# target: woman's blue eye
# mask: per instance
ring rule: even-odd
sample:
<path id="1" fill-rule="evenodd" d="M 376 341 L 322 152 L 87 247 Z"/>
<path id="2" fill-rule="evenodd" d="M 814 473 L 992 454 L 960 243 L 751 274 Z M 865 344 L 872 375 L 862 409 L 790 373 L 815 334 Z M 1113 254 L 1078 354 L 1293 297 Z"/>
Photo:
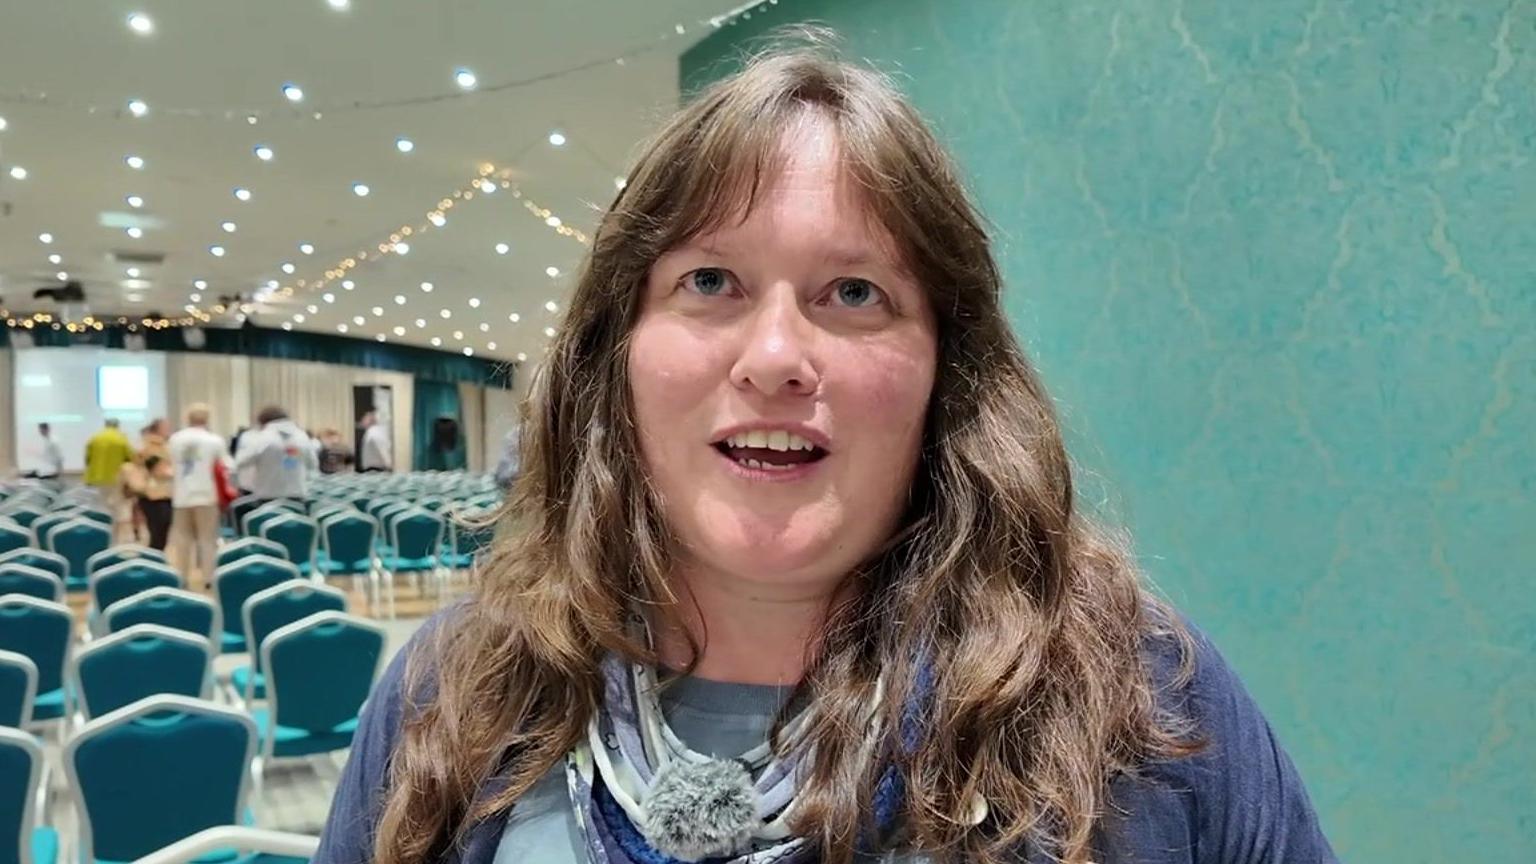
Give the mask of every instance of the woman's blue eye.
<path id="1" fill-rule="evenodd" d="M 842 279 L 837 285 L 834 293 L 839 304 L 850 307 L 861 307 L 870 305 L 879 301 L 880 297 L 879 289 L 865 279 Z"/>
<path id="2" fill-rule="evenodd" d="M 728 283 L 725 272 L 717 268 L 701 268 L 688 274 L 685 278 L 690 288 L 701 295 L 714 296 L 726 290 Z"/>

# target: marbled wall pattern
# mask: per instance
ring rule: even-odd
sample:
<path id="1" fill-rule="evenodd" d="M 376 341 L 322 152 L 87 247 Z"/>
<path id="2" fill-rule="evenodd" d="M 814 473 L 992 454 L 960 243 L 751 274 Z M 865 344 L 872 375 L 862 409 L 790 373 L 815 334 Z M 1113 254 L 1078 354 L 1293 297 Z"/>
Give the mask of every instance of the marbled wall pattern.
<path id="1" fill-rule="evenodd" d="M 1148 574 L 1218 641 L 1258 698 L 1304 773 L 1340 855 L 1352 862 L 1536 862 L 1536 0 L 1267 0 L 1263 3 L 1226 0 L 784 0 L 708 38 L 683 58 L 684 81 L 704 81 L 729 68 L 739 48 L 767 28 L 796 20 L 821 20 L 845 34 L 848 51 L 893 72 L 954 150 L 993 226 L 1008 283 L 1008 309 L 1061 406 L 1090 493 L 1133 529 Z"/>

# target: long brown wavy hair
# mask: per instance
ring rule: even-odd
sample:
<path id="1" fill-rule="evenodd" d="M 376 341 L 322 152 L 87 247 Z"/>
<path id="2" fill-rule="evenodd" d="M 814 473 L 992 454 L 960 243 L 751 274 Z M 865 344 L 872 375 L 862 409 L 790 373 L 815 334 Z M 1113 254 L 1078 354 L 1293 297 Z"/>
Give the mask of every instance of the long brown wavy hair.
<path id="1" fill-rule="evenodd" d="M 814 47 L 767 51 L 687 104 L 656 134 L 598 227 L 562 327 L 534 384 L 523 429 L 523 473 L 508 504 L 498 541 L 468 603 L 409 659 L 405 712 L 375 843 L 378 864 L 418 864 L 440 855 L 475 823 L 504 813 L 581 740 L 603 694 L 598 661 L 608 651 L 644 664 L 656 659 L 624 630 L 625 615 L 637 603 L 671 605 L 669 531 L 639 455 L 627 365 L 628 342 L 650 266 L 666 251 L 748 209 L 783 161 L 781 133 L 809 110 L 835 124 L 845 169 L 929 296 L 938 324 L 938 364 L 921 457 L 902 528 L 852 575 L 856 589 L 830 613 L 799 691 L 813 708 L 812 759 L 793 814 L 798 832 L 819 844 L 824 861 L 846 864 L 868 824 L 876 781 L 885 765 L 895 764 L 905 782 L 902 843 L 947 858 L 998 863 L 1027 843 L 1069 862 L 1087 861 L 1110 779 L 1151 759 L 1181 756 L 1195 747 L 1180 719 L 1160 711 L 1144 650 L 1149 637 L 1187 638 L 1161 605 L 1146 594 L 1122 546 L 1076 511 L 1069 463 L 1049 398 L 1010 330 L 1001 305 L 1001 279 L 983 226 L 942 147 L 885 76 Z M 866 746 L 871 706 L 894 741 L 907 705 L 921 704 L 918 746 L 888 745 L 871 761 Z M 977 795 L 988 805 L 984 821 L 968 818 Z M 488 779 L 504 770 L 511 781 L 485 792 Z"/>

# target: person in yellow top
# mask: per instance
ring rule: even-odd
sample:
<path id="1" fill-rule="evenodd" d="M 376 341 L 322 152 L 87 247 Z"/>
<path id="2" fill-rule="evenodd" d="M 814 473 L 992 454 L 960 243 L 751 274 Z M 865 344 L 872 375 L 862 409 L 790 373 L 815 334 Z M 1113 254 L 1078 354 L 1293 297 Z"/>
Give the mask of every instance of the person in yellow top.
<path id="1" fill-rule="evenodd" d="M 115 537 L 123 534 L 123 524 L 126 520 L 125 500 L 120 479 L 123 465 L 132 461 L 134 454 L 127 438 L 119 429 L 119 421 L 114 418 L 108 418 L 103 429 L 90 438 L 85 449 L 85 465 L 84 482 L 98 489 L 104 502 L 113 516 Z"/>

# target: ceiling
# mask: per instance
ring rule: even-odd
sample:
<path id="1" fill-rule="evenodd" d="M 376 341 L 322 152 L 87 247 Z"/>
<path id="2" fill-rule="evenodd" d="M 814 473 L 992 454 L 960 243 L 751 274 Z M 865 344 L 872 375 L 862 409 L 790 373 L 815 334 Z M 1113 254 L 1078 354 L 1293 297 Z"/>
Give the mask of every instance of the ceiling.
<path id="1" fill-rule="evenodd" d="M 729 0 L 566 0 L 516 4 L 498 0 L 288 0 L 260 3 L 191 3 L 172 0 L 8 2 L 0 72 L 0 296 L 12 314 L 48 312 L 65 319 L 208 315 L 211 325 L 237 326 L 242 304 L 255 324 L 420 345 L 508 360 L 537 356 L 559 314 L 598 211 L 608 204 L 638 144 L 677 103 L 677 56 L 737 6 Z M 83 284 L 86 303 L 62 305 L 32 292 L 60 285 L 60 273 Z M 135 12 L 149 16 L 153 32 L 139 33 L 129 24 Z M 479 83 L 466 91 L 455 80 L 458 69 L 472 70 Z M 289 101 L 282 89 L 290 81 L 303 89 L 302 101 Z M 490 169 L 489 195 L 473 185 Z M 142 117 L 128 110 L 135 98 L 148 106 Z M 568 229 L 551 228 L 545 210 Z"/>

